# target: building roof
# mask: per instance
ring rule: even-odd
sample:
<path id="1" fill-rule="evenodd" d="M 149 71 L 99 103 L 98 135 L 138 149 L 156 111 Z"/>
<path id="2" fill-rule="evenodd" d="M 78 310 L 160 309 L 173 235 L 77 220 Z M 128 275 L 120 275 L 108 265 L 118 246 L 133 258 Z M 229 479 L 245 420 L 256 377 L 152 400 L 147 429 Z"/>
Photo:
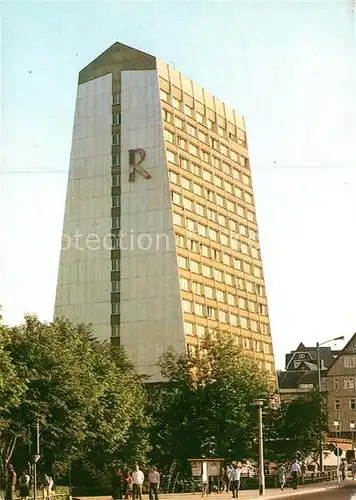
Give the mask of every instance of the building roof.
<path id="1" fill-rule="evenodd" d="M 354 334 L 342 350 L 338 352 L 338 356 L 336 357 L 335 358 L 328 368 L 325 374 L 327 377 L 331 369 L 339 358 L 340 356 L 349 355 L 356 355 L 356 333 L 354 333 Z"/>
<path id="2" fill-rule="evenodd" d="M 278 378 L 279 385 L 279 389 L 295 389 L 300 388 L 301 383 L 307 385 L 313 384 L 315 387 L 318 383 L 318 374 L 316 369 L 312 371 L 288 371 L 280 372 Z"/>

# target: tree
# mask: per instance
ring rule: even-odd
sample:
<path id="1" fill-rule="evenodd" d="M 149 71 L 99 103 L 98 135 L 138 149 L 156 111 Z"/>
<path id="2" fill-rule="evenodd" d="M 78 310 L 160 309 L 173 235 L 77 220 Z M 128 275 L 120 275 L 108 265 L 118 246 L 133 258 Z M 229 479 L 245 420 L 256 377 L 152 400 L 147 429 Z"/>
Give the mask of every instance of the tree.
<path id="1" fill-rule="evenodd" d="M 41 453 L 43 466 L 50 469 L 53 463 L 75 461 L 86 464 L 91 461 L 94 468 L 102 469 L 106 467 L 126 450 L 126 457 L 128 461 L 143 457 L 147 449 L 147 433 L 148 421 L 144 414 L 145 396 L 141 381 L 121 348 L 94 341 L 91 329 L 83 325 L 75 325 L 64 319 L 49 323 L 43 323 L 34 316 L 27 316 L 23 325 L 6 329 L 7 339 L 5 347 L 7 359 L 11 359 L 12 370 L 24 388 L 19 401 L 6 405 L 6 428 L 1 437 L 4 449 L 14 448 L 15 452 L 14 459 L 23 460 L 23 445 L 33 438 L 33 429 L 38 419 L 41 427 Z M 129 447 L 134 431 L 137 438 L 135 447 Z"/>
<path id="2" fill-rule="evenodd" d="M 254 443 L 257 433 L 257 413 L 252 401 L 260 398 L 270 400 L 271 382 L 266 374 L 262 372 L 254 361 L 244 357 L 232 336 L 218 331 L 214 337 L 208 333 L 194 355 L 189 356 L 176 354 L 171 348 L 164 354 L 159 363 L 161 373 L 166 382 L 162 387 L 152 387 L 151 392 L 151 401 L 153 401 L 154 423 L 152 435 L 152 459 L 166 468 L 176 459 L 181 470 L 185 469 L 187 459 L 201 456 L 220 457 L 228 459 L 242 459 L 252 455 L 255 447 Z"/>
<path id="3" fill-rule="evenodd" d="M 277 407 L 271 407 L 266 410 L 265 420 L 266 428 L 266 453 L 271 459 L 279 461 L 290 460 L 296 457 L 303 459 L 309 456 L 317 455 L 321 437 L 328 432 L 327 423 L 327 407 L 325 394 L 315 391 L 306 393 L 288 401 L 284 401 Z"/>

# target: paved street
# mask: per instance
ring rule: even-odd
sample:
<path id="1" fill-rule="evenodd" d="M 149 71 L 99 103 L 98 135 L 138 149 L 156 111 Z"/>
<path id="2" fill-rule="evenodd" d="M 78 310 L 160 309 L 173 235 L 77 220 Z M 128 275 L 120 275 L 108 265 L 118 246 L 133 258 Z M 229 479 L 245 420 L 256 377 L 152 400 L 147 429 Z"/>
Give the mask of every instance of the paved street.
<path id="1" fill-rule="evenodd" d="M 309 500 L 356 500 L 356 495 L 353 499 L 353 495 L 356 494 L 356 485 L 345 488 L 328 491 L 324 491 L 306 494 L 304 495 L 289 495 L 285 497 L 280 498 L 286 498 L 289 500 L 301 500 L 306 497 Z"/>

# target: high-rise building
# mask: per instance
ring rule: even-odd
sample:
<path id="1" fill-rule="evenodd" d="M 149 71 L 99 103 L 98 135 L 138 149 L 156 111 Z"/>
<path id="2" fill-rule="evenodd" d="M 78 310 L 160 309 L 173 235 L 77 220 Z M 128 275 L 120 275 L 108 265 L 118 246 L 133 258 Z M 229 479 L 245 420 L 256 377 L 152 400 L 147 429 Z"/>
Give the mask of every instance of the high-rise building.
<path id="1" fill-rule="evenodd" d="M 55 310 L 55 316 L 65 316 L 75 322 L 91 323 L 99 340 L 111 339 L 124 345 L 140 372 L 150 375 L 152 381 L 159 379 L 156 361 L 170 345 L 178 351 L 194 350 L 207 329 L 232 332 L 246 355 L 255 359 L 263 369 L 274 373 L 274 360 L 247 147 L 244 119 L 235 111 L 172 68 L 152 56 L 116 42 L 80 72 L 77 97 Z"/>

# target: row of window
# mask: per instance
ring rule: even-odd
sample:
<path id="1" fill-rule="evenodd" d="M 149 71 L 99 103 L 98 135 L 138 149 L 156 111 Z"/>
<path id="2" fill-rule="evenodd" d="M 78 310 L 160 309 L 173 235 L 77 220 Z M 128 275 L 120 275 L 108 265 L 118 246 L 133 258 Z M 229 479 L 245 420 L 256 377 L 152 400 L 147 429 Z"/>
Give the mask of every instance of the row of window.
<path id="1" fill-rule="evenodd" d="M 182 256 L 178 256 L 178 266 L 182 269 L 189 270 L 194 273 L 199 274 L 215 279 L 216 281 L 223 282 L 233 287 L 234 280 L 234 276 L 224 271 L 224 272 L 218 269 L 214 269 L 211 267 L 194 260 Z M 239 271 L 249 274 L 253 275 L 258 278 L 262 278 L 262 270 L 260 267 L 253 265 L 249 263 L 233 257 L 234 268 Z"/>
<path id="2" fill-rule="evenodd" d="M 210 319 L 225 323 L 229 322 L 229 314 L 227 311 L 219 310 L 212 306 L 206 306 L 203 304 L 197 303 L 187 300 L 183 300 L 182 303 L 184 312 L 194 314 L 198 316 L 206 317 Z M 263 304 L 259 304 L 253 301 L 242 298 L 229 293 L 225 293 L 220 290 L 216 290 L 216 300 L 230 305 L 241 309 L 248 310 L 253 313 L 263 315 L 267 315 L 267 307 Z M 256 324 L 257 329 L 257 321 Z"/>
<path id="3" fill-rule="evenodd" d="M 221 136 L 238 142 L 245 147 L 246 143 L 246 136 L 245 132 L 226 120 L 219 116 L 219 124 L 216 120 L 216 114 L 210 109 L 210 118 L 206 117 L 205 106 L 200 102 L 200 111 L 194 108 L 194 106 L 188 104 L 188 102 L 184 102 L 171 95 L 163 90 L 160 90 L 160 95 L 162 100 L 172 105 L 176 109 L 184 113 L 188 116 L 196 120 L 200 124 L 217 133 Z M 169 115 L 172 114 L 163 109 L 163 118 L 170 123 L 172 119 Z M 213 120 L 211 114 L 215 115 Z M 179 89 L 177 93 L 180 93 Z"/>
<path id="4" fill-rule="evenodd" d="M 349 410 L 354 411 L 352 410 L 356 410 L 356 399 L 354 398 L 352 398 L 348 400 L 349 406 Z M 334 409 L 336 410 L 340 410 L 341 408 L 341 404 L 340 400 L 335 400 L 334 403 Z"/>
<path id="5" fill-rule="evenodd" d="M 215 299 L 222 302 L 225 302 L 225 296 L 224 292 L 198 282 L 192 281 L 182 277 L 180 279 L 180 284 L 181 290 L 186 291 L 192 292 L 197 295 L 205 296 L 206 298 Z M 234 285 L 233 286 L 242 291 L 246 291 L 252 294 L 255 294 L 261 297 L 265 297 L 265 291 L 264 286 L 248 281 L 246 281 L 240 278 L 236 278 L 236 282 L 233 280 Z M 228 301 L 229 303 L 234 304 L 235 302 Z"/>
<path id="6" fill-rule="evenodd" d="M 176 233 L 176 245 L 182 248 L 186 248 L 195 253 L 200 253 L 204 256 L 220 262 L 222 261 L 227 265 L 231 265 L 231 257 L 228 253 L 221 256 L 221 252 L 215 248 L 209 247 L 193 239 L 188 239 L 186 242 L 186 237 Z M 241 242 L 236 243 L 239 235 L 231 230 L 230 237 L 225 234 L 221 233 L 218 234 L 214 229 L 208 231 L 209 238 L 214 241 L 219 241 L 220 244 L 232 249 L 234 249 L 246 255 L 250 255 L 256 259 L 260 259 L 260 253 L 259 249 L 247 245 Z M 179 221 L 179 226 L 181 227 L 185 226 L 181 215 L 180 218 L 174 217 L 174 221 Z M 228 243 L 230 238 L 231 244 Z"/>
<path id="7" fill-rule="evenodd" d="M 239 327 L 246 330 L 250 330 L 267 334 L 269 333 L 269 325 L 263 322 L 258 323 L 255 321 L 242 316 L 237 316 L 233 314 L 230 314 L 230 325 L 234 326 Z M 184 330 L 186 335 L 193 336 L 203 337 L 205 335 L 206 327 L 193 323 L 185 321 L 184 324 Z M 250 339 L 243 337 L 243 347 L 247 349 L 252 349 L 252 339 Z M 268 344 L 265 344 L 269 349 L 268 353 L 272 354 L 272 346 Z"/>
<path id="8" fill-rule="evenodd" d="M 344 367 L 347 368 L 356 368 L 356 355 L 350 355 L 344 357 Z"/>
<path id="9" fill-rule="evenodd" d="M 234 185 L 209 171 L 197 165 L 192 164 L 192 168 L 194 169 L 194 174 L 200 177 L 204 180 L 232 195 L 252 205 L 253 205 L 252 195 L 246 192 L 244 193 L 239 187 Z M 181 186 L 182 188 L 201 196 L 203 195 L 204 191 L 202 184 L 190 180 L 182 175 L 179 175 L 175 172 L 169 171 L 170 182 L 177 185 Z"/>
<path id="10" fill-rule="evenodd" d="M 193 161 L 176 154 L 170 150 L 166 150 L 166 157 L 169 162 L 178 165 L 183 169 L 189 171 L 193 174 L 203 179 L 203 174 L 202 167 Z M 212 157 L 212 166 L 221 170 L 230 177 L 238 181 L 242 181 L 246 186 L 251 186 L 251 180 L 249 176 L 245 174 L 243 174 L 237 169 L 225 162 L 221 162 L 219 158 Z M 240 198 L 242 198 L 242 193 L 240 189 L 235 186 L 231 188 L 227 185 L 226 189 L 228 189 L 230 193 L 235 195 Z M 223 186 L 221 177 L 216 175 L 214 178 L 214 184 L 222 188 Z M 252 197 L 245 200 L 252 203 Z"/>
<path id="11" fill-rule="evenodd" d="M 345 390 L 352 389 L 356 389 L 356 377 L 344 377 L 343 380 L 343 386 Z M 333 381 L 333 388 L 335 389 L 339 389 L 339 378 L 334 378 Z"/>

